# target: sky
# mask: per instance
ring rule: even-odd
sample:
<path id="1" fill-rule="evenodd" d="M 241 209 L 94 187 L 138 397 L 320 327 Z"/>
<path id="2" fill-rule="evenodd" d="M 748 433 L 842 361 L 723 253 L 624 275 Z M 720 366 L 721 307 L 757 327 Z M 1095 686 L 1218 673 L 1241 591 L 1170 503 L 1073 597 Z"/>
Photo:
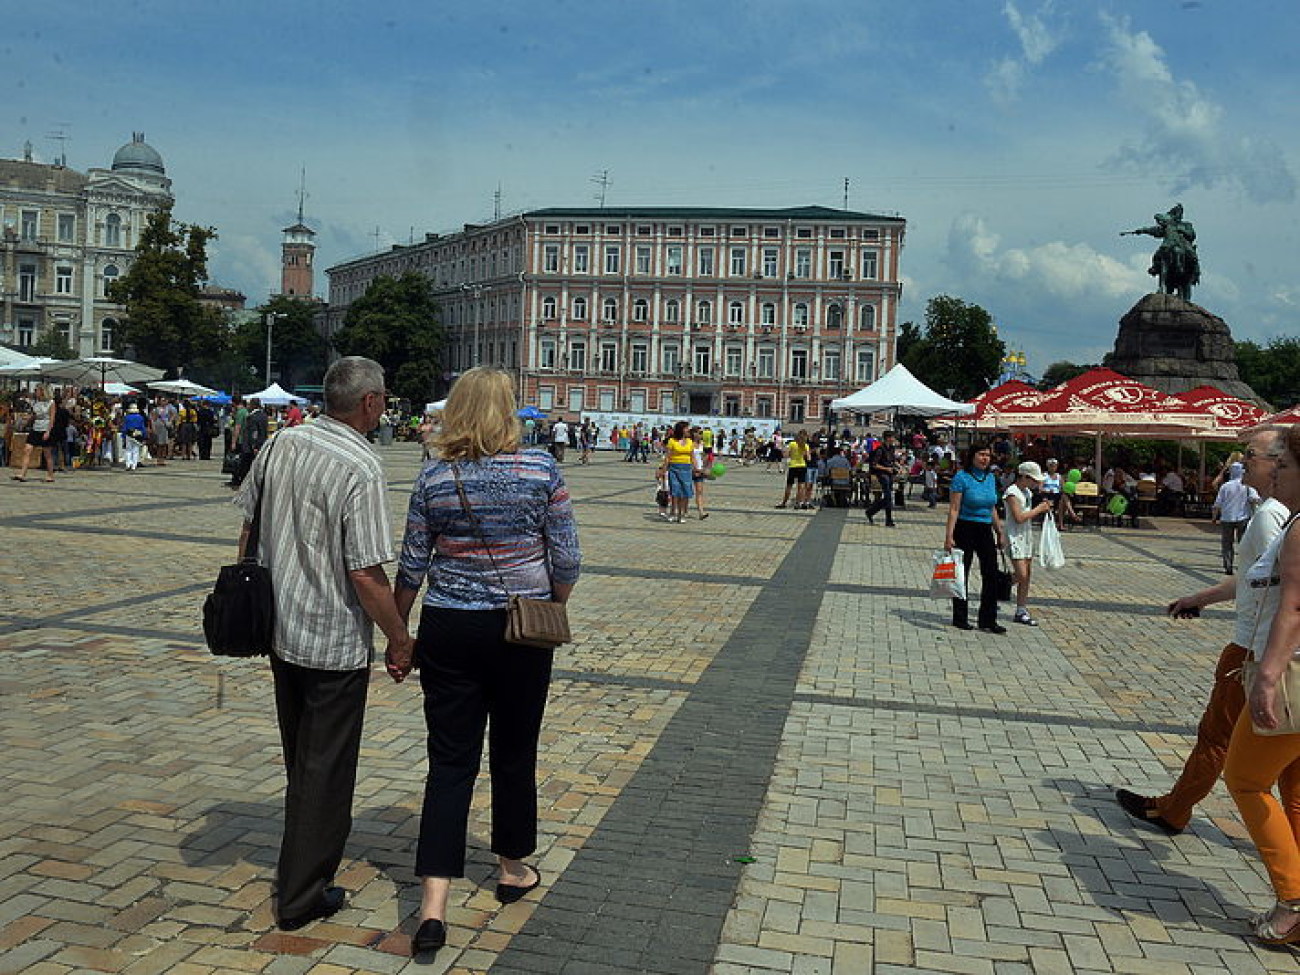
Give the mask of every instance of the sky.
<path id="1" fill-rule="evenodd" d="M 986 307 L 1010 348 L 1024 352 L 1035 375 L 1055 361 L 1096 362 L 1113 347 L 1118 319 L 1155 284 L 1146 272 L 1156 240 L 1119 236 L 1180 201 L 1196 229 L 1203 275 L 1193 299 L 1227 321 L 1238 341 L 1300 335 L 1297 186 L 1300 169 L 1300 23 L 1291 0 L 915 0 L 662 0 L 310 3 L 49 0 L 28 7 L 0 42 L 8 95 L 0 101 L 0 156 L 20 157 L 25 140 L 44 161 L 63 151 L 72 168 L 105 167 L 136 130 L 164 157 L 180 220 L 216 227 L 210 270 L 214 283 L 241 289 L 257 305 L 278 288 L 280 231 L 294 222 L 305 170 L 305 221 L 317 231 L 317 292 L 325 292 L 324 268 L 378 249 L 493 218 L 499 189 L 501 213 L 595 203 L 598 173 L 607 173 L 606 206 L 843 206 L 846 177 L 849 208 L 906 218 L 901 320 L 922 320 L 927 299 L 946 293 Z"/>

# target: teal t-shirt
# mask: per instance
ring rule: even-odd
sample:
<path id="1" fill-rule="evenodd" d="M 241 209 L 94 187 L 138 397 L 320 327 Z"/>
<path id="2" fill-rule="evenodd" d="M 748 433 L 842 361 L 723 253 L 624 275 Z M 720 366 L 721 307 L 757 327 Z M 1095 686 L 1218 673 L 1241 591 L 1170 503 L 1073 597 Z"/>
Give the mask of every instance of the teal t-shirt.
<path id="1" fill-rule="evenodd" d="M 974 472 L 963 470 L 953 476 L 950 486 L 950 493 L 960 493 L 962 498 L 958 516 L 960 520 L 984 523 L 991 523 L 993 519 L 993 510 L 998 500 L 996 476 L 990 471 Z"/>

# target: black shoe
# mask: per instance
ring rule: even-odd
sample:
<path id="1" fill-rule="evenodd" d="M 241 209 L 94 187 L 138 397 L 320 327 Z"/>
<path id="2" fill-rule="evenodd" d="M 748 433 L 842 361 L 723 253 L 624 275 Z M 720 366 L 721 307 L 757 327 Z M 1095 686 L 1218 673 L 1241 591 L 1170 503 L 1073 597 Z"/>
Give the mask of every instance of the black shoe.
<path id="1" fill-rule="evenodd" d="M 541 879 L 540 873 L 537 868 L 529 865 L 529 869 L 536 875 L 534 882 L 525 886 L 509 885 L 498 883 L 495 892 L 496 899 L 503 904 L 515 903 L 540 885 Z"/>
<path id="2" fill-rule="evenodd" d="M 278 923 L 278 927 L 284 931 L 295 931 L 316 920 L 327 918 L 339 912 L 346 904 L 346 893 L 342 887 L 332 886 L 326 888 L 318 905 L 307 913 L 297 918 L 281 918 Z"/>
<path id="3" fill-rule="evenodd" d="M 869 510 L 866 514 L 866 516 L 868 523 L 874 526 L 874 516 Z"/>
<path id="4" fill-rule="evenodd" d="M 998 624 L 994 624 L 991 626 L 980 626 L 979 631 L 999 635 L 1007 633 L 1006 627 Z"/>
<path id="5" fill-rule="evenodd" d="M 411 942 L 413 956 L 424 953 L 437 951 L 446 944 L 446 930 L 444 922 L 438 919 L 427 919 L 420 924 Z"/>
<path id="6" fill-rule="evenodd" d="M 952 626 L 961 630 L 970 631 L 976 628 L 968 622 L 961 622 L 953 621 Z"/>
<path id="7" fill-rule="evenodd" d="M 1136 819 L 1160 829 L 1170 835 L 1176 835 L 1182 833 L 1184 829 L 1174 826 L 1162 817 L 1154 813 L 1154 806 L 1152 800 L 1126 789 L 1119 789 L 1116 793 L 1116 800 L 1126 813 Z"/>

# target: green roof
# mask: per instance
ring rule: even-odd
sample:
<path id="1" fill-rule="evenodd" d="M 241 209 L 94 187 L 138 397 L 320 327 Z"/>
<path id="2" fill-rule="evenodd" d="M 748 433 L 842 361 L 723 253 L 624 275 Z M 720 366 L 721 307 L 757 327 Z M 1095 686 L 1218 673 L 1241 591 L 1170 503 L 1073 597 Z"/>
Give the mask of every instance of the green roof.
<path id="1" fill-rule="evenodd" d="M 906 223 L 902 217 L 815 206 L 786 208 L 648 207 L 626 207 L 548 208 L 526 212 L 521 216 L 527 219 L 564 218 L 619 219 L 742 220 L 771 220 L 868 221 L 877 222 Z"/>

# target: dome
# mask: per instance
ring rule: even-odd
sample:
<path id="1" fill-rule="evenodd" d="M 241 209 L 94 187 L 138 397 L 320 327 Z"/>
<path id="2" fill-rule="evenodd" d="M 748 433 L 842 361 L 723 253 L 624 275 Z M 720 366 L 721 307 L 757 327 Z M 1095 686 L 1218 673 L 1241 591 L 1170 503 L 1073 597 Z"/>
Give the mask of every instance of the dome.
<path id="1" fill-rule="evenodd" d="M 114 156 L 111 168 L 115 171 L 134 170 L 160 174 L 166 174 L 162 158 L 159 153 L 145 142 L 143 133 L 133 133 L 133 141 L 119 148 Z"/>

